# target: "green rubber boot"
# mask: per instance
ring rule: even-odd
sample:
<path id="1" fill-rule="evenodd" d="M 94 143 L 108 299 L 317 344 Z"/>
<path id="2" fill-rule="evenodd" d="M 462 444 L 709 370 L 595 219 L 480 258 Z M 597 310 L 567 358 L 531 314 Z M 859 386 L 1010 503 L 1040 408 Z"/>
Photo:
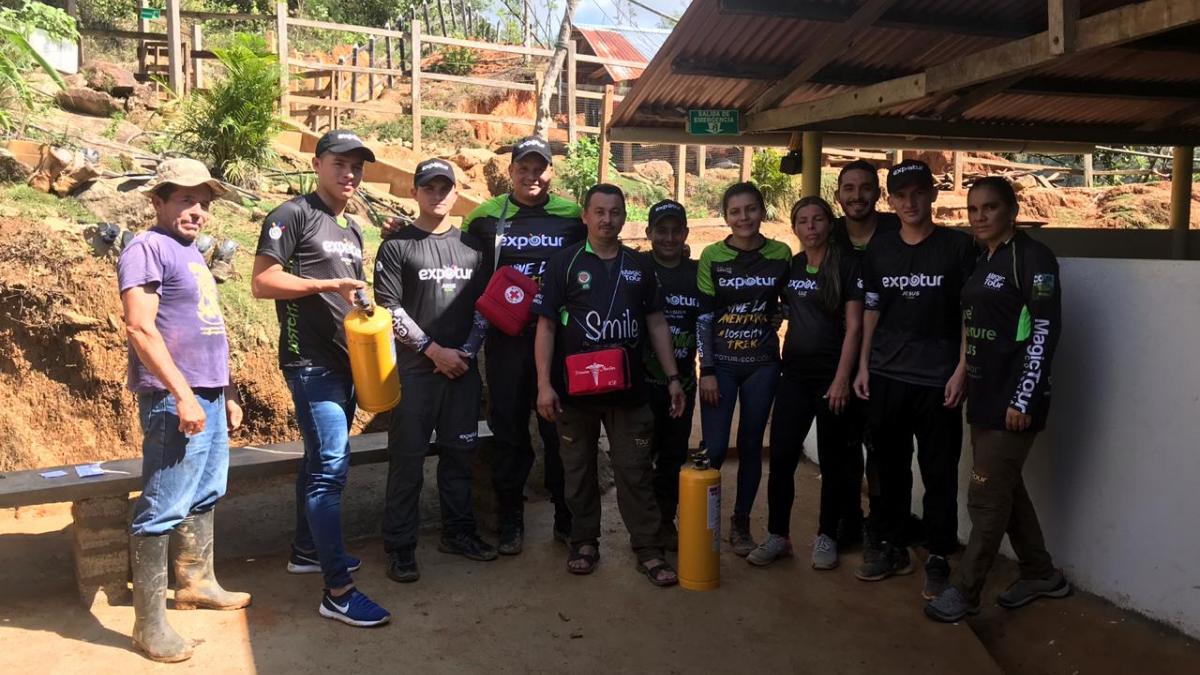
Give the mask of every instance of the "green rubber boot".
<path id="1" fill-rule="evenodd" d="M 204 513 L 188 515 L 171 533 L 171 538 L 176 544 L 178 550 L 174 563 L 177 587 L 174 605 L 175 609 L 184 610 L 200 609 L 233 610 L 244 608 L 250 604 L 251 597 L 249 593 L 227 591 L 220 586 L 213 572 L 213 510 Z"/>
<path id="2" fill-rule="evenodd" d="M 151 660 L 163 662 L 180 662 L 193 656 L 191 648 L 166 620 L 167 562 L 169 538 L 165 535 L 155 536 L 130 536 L 130 546 L 135 616 L 132 638 L 135 648 L 147 655 Z"/>

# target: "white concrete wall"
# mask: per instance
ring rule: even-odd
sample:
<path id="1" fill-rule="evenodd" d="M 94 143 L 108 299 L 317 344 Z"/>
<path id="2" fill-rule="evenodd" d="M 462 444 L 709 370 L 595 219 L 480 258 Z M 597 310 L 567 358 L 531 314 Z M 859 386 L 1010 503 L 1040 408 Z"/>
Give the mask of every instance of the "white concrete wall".
<path id="1" fill-rule="evenodd" d="M 1054 560 L 1077 586 L 1200 638 L 1200 356 L 1200 262 L 1080 258 L 1061 260 L 1065 327 L 1054 364 L 1055 387 L 1050 423 L 1036 443 L 1024 472 Z M 960 536 L 965 540 L 971 528 L 965 505 L 972 450 L 964 432 L 963 460 L 960 466 Z M 920 513 L 920 483 L 915 465 L 914 511 Z M 814 433 L 806 445 L 806 453 L 815 461 Z"/>

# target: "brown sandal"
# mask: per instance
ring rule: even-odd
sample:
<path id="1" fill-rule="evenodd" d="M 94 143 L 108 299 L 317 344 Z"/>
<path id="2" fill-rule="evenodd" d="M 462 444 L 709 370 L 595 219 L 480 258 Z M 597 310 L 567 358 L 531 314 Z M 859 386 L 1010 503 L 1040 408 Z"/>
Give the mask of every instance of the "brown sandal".
<path id="1" fill-rule="evenodd" d="M 638 570 L 649 579 L 652 584 L 659 587 L 669 587 L 678 584 L 678 574 L 671 578 L 664 578 L 663 573 L 668 571 L 675 572 L 674 568 L 665 559 L 658 563 L 658 564 L 648 567 L 642 562 L 637 563 Z"/>
<path id="2" fill-rule="evenodd" d="M 578 575 L 587 575 L 594 572 L 600 559 L 599 547 L 597 541 L 592 540 L 576 543 L 572 543 L 570 547 L 570 552 L 567 563 L 567 568 L 570 573 Z M 585 568 L 580 568 L 572 567 L 571 562 L 584 561 L 588 564 Z M 583 553 L 582 548 L 591 546 L 595 551 L 593 553 Z"/>

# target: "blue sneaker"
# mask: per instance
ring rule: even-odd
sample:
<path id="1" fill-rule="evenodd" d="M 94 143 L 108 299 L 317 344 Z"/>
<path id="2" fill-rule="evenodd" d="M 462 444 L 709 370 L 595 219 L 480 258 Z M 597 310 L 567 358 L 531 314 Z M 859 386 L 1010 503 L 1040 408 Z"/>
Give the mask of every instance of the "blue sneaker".
<path id="1" fill-rule="evenodd" d="M 384 624 L 390 620 L 390 614 L 384 609 L 376 604 L 356 589 L 352 589 L 339 598 L 335 598 L 326 590 L 319 608 L 320 615 L 324 617 L 337 620 L 352 626 L 361 627 L 370 627 Z"/>
<path id="2" fill-rule="evenodd" d="M 287 572 L 294 574 L 311 574 L 322 572 L 320 562 L 316 552 L 303 552 L 293 547 L 287 566 Z M 354 572 L 361 568 L 361 561 L 353 556 L 345 555 L 348 572 Z"/>

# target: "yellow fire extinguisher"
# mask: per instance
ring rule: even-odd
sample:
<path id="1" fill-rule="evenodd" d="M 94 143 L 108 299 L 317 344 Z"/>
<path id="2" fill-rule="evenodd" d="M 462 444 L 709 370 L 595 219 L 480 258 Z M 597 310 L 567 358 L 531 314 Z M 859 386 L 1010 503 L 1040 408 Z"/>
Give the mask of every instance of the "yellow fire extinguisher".
<path id="1" fill-rule="evenodd" d="M 345 316 L 344 323 L 352 374 L 358 406 L 368 412 L 383 412 L 394 408 L 399 402 L 401 393 L 396 363 L 392 316 L 387 309 L 371 303 L 363 290 L 358 290 L 355 296 L 355 307 Z"/>
<path id="2" fill-rule="evenodd" d="M 678 569 L 679 583 L 683 588 L 693 590 L 712 590 L 719 586 L 720 523 L 721 517 L 721 480 L 719 471 L 711 467 L 702 444 L 700 451 L 692 456 L 692 465 L 681 470 L 679 480 L 679 504 Z"/>

